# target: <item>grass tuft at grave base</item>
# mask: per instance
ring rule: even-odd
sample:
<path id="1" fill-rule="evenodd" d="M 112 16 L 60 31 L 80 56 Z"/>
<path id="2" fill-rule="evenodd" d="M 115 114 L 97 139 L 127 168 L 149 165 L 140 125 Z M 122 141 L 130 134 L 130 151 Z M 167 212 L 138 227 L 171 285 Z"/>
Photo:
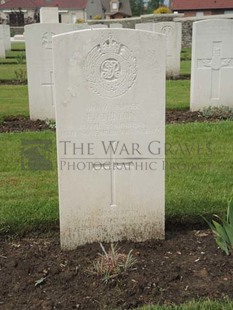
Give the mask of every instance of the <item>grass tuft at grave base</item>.
<path id="1" fill-rule="evenodd" d="M 226 203 L 232 193 L 233 185 L 232 173 L 233 169 L 233 147 L 232 140 L 233 122 L 225 121 L 216 123 L 195 123 L 171 125 L 166 126 L 166 215 L 167 229 L 180 228 L 190 228 L 204 225 L 201 215 L 211 219 L 213 213 L 220 214 L 225 213 Z M 58 227 L 58 199 L 55 133 L 50 131 L 28 132 L 10 134 L 8 133 L 0 134 L 0 146 L 1 150 L 0 157 L 0 198 L 1 202 L 0 215 L 0 233 L 23 234 L 34 230 L 46 231 Z M 47 140 L 52 142 L 51 156 L 52 170 L 46 171 L 35 171 L 31 170 L 22 148 L 23 140 L 41 141 Z"/>
<path id="2" fill-rule="evenodd" d="M 147 306 L 140 308 L 137 309 L 140 310 L 218 310 L 222 309 L 227 310 L 232 310 L 233 308 L 233 302 L 228 299 L 224 299 L 226 300 L 218 301 L 203 300 L 197 301 L 192 301 L 182 305 L 177 306 L 173 305 L 156 306 L 156 305 Z"/>

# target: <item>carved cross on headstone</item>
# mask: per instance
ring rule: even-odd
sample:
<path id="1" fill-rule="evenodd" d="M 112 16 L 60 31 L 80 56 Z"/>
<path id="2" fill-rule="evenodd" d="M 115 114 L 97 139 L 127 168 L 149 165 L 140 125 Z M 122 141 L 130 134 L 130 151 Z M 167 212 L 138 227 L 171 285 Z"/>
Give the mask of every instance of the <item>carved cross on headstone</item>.
<path id="1" fill-rule="evenodd" d="M 198 69 L 203 69 L 210 68 L 211 70 L 211 99 L 219 100 L 220 95 L 221 73 L 221 68 L 233 68 L 233 58 L 222 58 L 222 42 L 220 41 L 214 41 L 213 44 L 212 54 L 212 58 L 210 59 L 198 59 Z"/>
<path id="2" fill-rule="evenodd" d="M 119 159 L 116 159 L 115 155 L 113 153 L 112 149 L 110 149 L 110 155 L 109 162 L 101 165 L 99 163 L 93 165 L 93 169 L 95 169 L 95 167 L 98 167 L 98 170 L 102 169 L 111 171 L 110 172 L 110 192 L 111 198 L 110 205 L 111 207 L 115 207 L 117 206 L 116 191 L 116 174 L 117 170 L 129 170 L 131 169 L 131 165 L 134 165 L 132 160 L 130 161 L 124 162 L 124 158 L 123 160 L 122 158 L 123 162 L 119 162 Z M 114 148 L 116 143 L 115 141 L 111 141 Z"/>
<path id="3" fill-rule="evenodd" d="M 49 99 L 49 100 L 52 104 L 52 106 L 54 106 L 53 93 L 54 95 L 53 87 L 54 89 L 53 75 L 53 71 L 49 71 L 49 78 L 48 82 L 46 82 L 42 83 L 43 88 L 45 88 L 45 92 L 48 93 Z"/>

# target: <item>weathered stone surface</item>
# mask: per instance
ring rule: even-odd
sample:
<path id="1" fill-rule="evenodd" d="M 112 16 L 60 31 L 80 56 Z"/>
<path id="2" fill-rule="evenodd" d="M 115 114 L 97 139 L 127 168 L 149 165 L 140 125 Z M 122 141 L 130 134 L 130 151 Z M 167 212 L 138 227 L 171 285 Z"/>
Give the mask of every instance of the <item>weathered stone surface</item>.
<path id="1" fill-rule="evenodd" d="M 224 105 L 233 107 L 233 78 L 232 80 L 233 72 L 233 21 L 224 19 L 216 19 L 196 22 L 193 25 L 193 36 L 191 84 L 191 111 L 199 110 L 208 106 L 217 106 Z"/>
<path id="2" fill-rule="evenodd" d="M 108 29 L 100 29 L 75 32 L 54 37 L 53 42 L 57 135 L 58 157 L 61 245 L 63 249 L 72 249 L 79 245 L 99 241 L 116 241 L 126 239 L 137 241 L 142 241 L 153 238 L 164 238 L 164 157 L 165 129 L 165 36 L 161 34 L 134 30 Z"/>

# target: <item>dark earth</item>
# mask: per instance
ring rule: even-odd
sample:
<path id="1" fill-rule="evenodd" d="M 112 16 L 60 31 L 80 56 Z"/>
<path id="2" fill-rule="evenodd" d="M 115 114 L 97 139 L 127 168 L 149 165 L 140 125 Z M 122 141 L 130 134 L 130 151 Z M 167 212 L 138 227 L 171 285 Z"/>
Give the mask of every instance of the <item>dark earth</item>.
<path id="1" fill-rule="evenodd" d="M 13 238 L 6 240 L 0 236 L 0 309 L 5 310 L 44 309 L 42 310 L 62 309 L 66 310 L 73 309 L 133 309 L 148 304 L 178 304 L 195 299 L 203 298 L 218 299 L 226 297 L 233 297 L 233 256 L 226 256 L 222 251 L 218 249 L 211 232 L 207 230 L 196 230 L 192 231 L 168 231 L 165 241 L 152 241 L 141 243 L 122 242 L 118 244 L 123 254 L 133 250 L 133 255 L 136 259 L 136 264 L 128 271 L 104 283 L 103 278 L 89 273 L 94 260 L 101 251 L 100 245 L 97 243 L 80 247 L 73 251 L 61 252 L 59 242 L 59 235 L 55 232 L 48 236 L 44 235 L 30 236 L 21 239 Z M 110 245 L 104 245 L 107 251 Z"/>
<path id="2" fill-rule="evenodd" d="M 34 121 L 30 120 L 29 117 L 17 117 L 13 116 L 11 117 L 6 117 L 0 124 L 0 133 L 9 132 L 33 131 L 39 131 L 44 130 L 49 128 L 45 121 L 38 120 Z M 201 112 L 195 111 L 197 112 L 192 112 L 188 110 L 166 110 L 166 123 L 178 123 L 199 122 L 203 122 L 218 121 L 224 118 L 220 115 L 219 115 L 206 118 Z"/>

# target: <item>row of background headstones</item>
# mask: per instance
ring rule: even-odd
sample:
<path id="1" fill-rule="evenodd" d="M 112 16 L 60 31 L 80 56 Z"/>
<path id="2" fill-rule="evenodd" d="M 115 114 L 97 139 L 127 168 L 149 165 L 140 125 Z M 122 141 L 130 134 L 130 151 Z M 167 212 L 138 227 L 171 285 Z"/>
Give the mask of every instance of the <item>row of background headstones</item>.
<path id="1" fill-rule="evenodd" d="M 5 58 L 6 56 L 6 51 L 12 50 L 11 49 L 10 31 L 10 29 L 9 25 L 0 25 L 0 56 L 1 58 Z"/>
<path id="2" fill-rule="evenodd" d="M 155 136 L 164 146 L 165 106 L 165 37 L 158 33 L 128 30 L 113 30 L 75 31 L 77 26 L 56 24 L 57 30 L 53 28 L 53 24 L 27 26 L 25 30 L 27 54 L 32 51 L 34 36 L 41 46 L 34 55 L 30 55 L 32 62 L 28 58 L 28 71 L 32 67 L 38 85 L 42 87 L 37 94 L 42 91 L 53 104 L 53 85 L 55 80 L 57 127 L 58 162 L 64 162 L 64 149 L 58 142 L 65 139 L 70 142 L 74 136 L 76 141 L 87 141 L 88 137 L 98 135 L 97 141 L 113 141 L 117 138 L 121 141 L 127 138 L 129 142 L 137 136 L 140 145 L 147 145 Z M 108 168 L 100 174 L 95 176 L 93 169 L 82 174 L 69 170 L 59 171 L 60 204 L 62 248 L 73 248 L 79 245 L 95 241 L 116 241 L 124 238 L 141 241 L 153 238 L 164 238 L 164 169 L 156 173 L 134 170 L 127 174 L 121 171 L 114 178 Z M 227 100 L 231 97 L 233 60 L 232 53 L 233 42 L 232 21 L 226 20 L 201 21 L 194 24 L 192 75 L 192 90 L 200 100 L 204 97 L 205 104 L 208 100 L 213 104 L 219 104 L 223 88 Z M 112 51 L 117 46 L 122 46 L 121 55 L 118 49 L 115 53 L 121 60 L 121 65 L 126 67 L 120 72 L 126 76 L 124 82 L 118 85 L 119 91 L 111 91 L 100 77 L 99 60 L 112 61 Z M 99 114 L 121 115 L 121 109 L 130 108 L 134 115 L 131 127 L 126 125 L 127 136 L 123 129 L 124 120 L 118 117 L 111 119 L 110 127 L 107 119 L 99 118 L 100 129 L 93 127 Z M 87 122 L 87 113 L 97 114 Z M 52 43 L 52 35 L 63 34 L 54 38 L 54 50 Z M 165 153 L 161 152 L 158 161 L 163 159 Z M 42 68 L 38 57 L 39 53 L 43 63 Z M 43 108 L 40 101 L 38 108 Z M 154 183 L 159 186 L 154 190 Z M 55 68 L 55 79 L 52 77 Z M 137 66 L 133 63 L 137 58 Z M 114 183 L 115 188 L 109 188 Z M 34 26 L 33 37 L 31 30 Z M 98 158 L 102 156 L 98 151 Z M 111 42 L 113 36 L 115 41 Z"/>
<path id="3" fill-rule="evenodd" d="M 98 28 L 109 28 L 105 25 L 98 24 L 91 26 L 84 24 L 80 25 L 43 23 L 25 26 L 26 51 L 27 63 L 28 84 L 29 88 L 29 96 L 30 118 L 33 119 L 55 119 L 55 113 L 53 95 L 53 89 L 54 85 L 53 78 L 52 39 L 52 36 L 58 34 L 78 30 Z M 181 24 L 172 22 L 139 24 L 137 28 L 145 30 L 150 30 L 154 32 L 162 33 L 166 35 L 166 48 L 165 52 L 167 61 L 166 73 L 168 77 L 174 77 L 180 75 L 180 63 L 181 41 Z M 117 25 L 115 24 L 113 28 L 121 28 L 121 25 Z"/>
<path id="4" fill-rule="evenodd" d="M 55 36 L 53 41 L 54 79 L 55 83 L 59 184 L 61 244 L 63 249 L 73 249 L 77 246 L 97 241 L 115 242 L 124 239 L 136 241 L 144 241 L 150 239 L 163 239 L 165 234 L 164 223 L 165 174 L 163 164 L 165 153 L 163 147 L 160 153 L 143 153 L 145 157 L 140 164 L 152 164 L 156 159 L 156 171 L 147 170 L 147 165 L 141 170 L 136 167 L 137 160 L 126 155 L 114 154 L 107 158 L 99 142 L 128 143 L 137 140 L 137 146 L 148 146 L 155 140 L 165 146 L 165 100 L 166 36 L 153 31 L 98 29 L 96 30 L 78 31 Z M 232 94 L 233 78 L 233 20 L 212 20 L 194 23 L 193 35 L 191 94 L 191 107 L 196 110 L 204 105 L 233 105 Z M 98 161 L 103 166 L 97 175 L 94 167 L 81 172 L 87 161 L 81 161 L 81 169 L 77 166 L 82 158 L 74 152 L 81 149 L 80 141 L 88 144 L 90 138 L 96 151 L 90 159 Z M 121 166 L 125 164 L 130 167 L 130 171 L 121 170 L 113 171 L 112 161 Z M 130 119 L 126 119 L 121 115 L 128 115 L 127 111 L 134 116 Z M 106 160 L 111 169 L 105 169 Z"/>
<path id="5" fill-rule="evenodd" d="M 229 31 L 227 30 L 232 21 L 223 19 L 219 20 L 213 20 L 203 21 L 194 23 L 193 36 L 193 45 L 191 91 L 191 97 L 190 104 L 191 110 L 195 110 L 203 108 L 204 106 L 219 105 L 219 104 L 232 106 L 232 100 L 230 95 L 232 87 L 231 82 L 231 72 L 232 63 L 230 54 L 231 48 L 226 52 L 225 44 L 221 38 L 223 31 L 219 37 L 217 29 L 219 25 L 224 25 L 226 36 Z M 51 102 L 53 93 L 52 68 L 52 57 L 49 51 L 53 46 L 47 47 L 46 40 L 52 40 L 45 37 L 51 33 L 55 34 L 80 29 L 87 29 L 91 26 L 85 25 L 71 25 L 47 24 L 39 25 L 28 25 L 26 28 L 35 29 L 34 27 L 45 27 L 41 34 L 41 42 L 34 34 L 27 44 L 28 74 L 29 87 L 30 117 L 33 119 L 45 119 L 49 118 L 54 119 L 54 108 Z M 167 76 L 175 76 L 179 75 L 180 69 L 180 50 L 181 46 L 180 41 L 181 31 L 181 27 L 180 23 L 164 22 L 166 23 L 142 23 L 136 25 L 136 29 L 141 29 L 165 33 L 167 37 Z M 2 57 L 5 57 L 5 51 L 10 49 L 10 29 L 8 25 L 0 25 L 0 52 Z M 209 40 L 212 32 L 203 40 L 205 29 L 210 28 L 213 26 L 216 31 L 214 35 L 217 39 Z M 218 47 L 226 53 L 226 60 L 223 56 L 216 60 L 217 55 L 213 58 L 213 52 Z M 203 32 L 202 38 L 202 42 L 197 50 L 195 42 L 201 37 L 199 33 Z M 108 27 L 105 25 L 97 25 L 92 26 L 92 28 Z M 200 31 L 195 30 L 198 23 L 202 26 Z M 116 28 L 121 27 L 121 24 L 111 24 Z M 219 65 L 213 64 L 214 60 L 221 63 Z M 199 61 L 196 61 L 198 54 L 204 54 L 199 56 Z M 215 44 L 212 42 L 222 42 L 221 44 Z M 39 48 L 38 58 L 35 56 Z M 32 55 L 32 60 L 30 64 L 30 55 Z M 36 63 L 36 68 L 34 69 L 33 63 Z M 39 79 L 34 77 L 39 75 Z M 209 44 L 213 45 L 210 49 Z"/>

